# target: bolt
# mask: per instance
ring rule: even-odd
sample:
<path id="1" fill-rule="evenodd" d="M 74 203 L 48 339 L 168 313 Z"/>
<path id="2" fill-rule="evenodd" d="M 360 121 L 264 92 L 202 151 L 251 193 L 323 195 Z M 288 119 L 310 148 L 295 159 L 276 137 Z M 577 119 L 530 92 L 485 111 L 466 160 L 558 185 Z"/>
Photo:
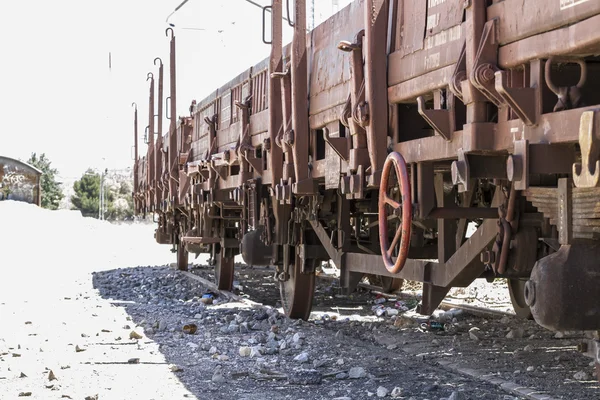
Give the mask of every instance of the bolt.
<path id="1" fill-rule="evenodd" d="M 486 64 L 480 72 L 480 78 L 485 82 L 489 82 L 494 79 L 495 79 L 495 72 L 493 68 L 490 64 Z"/>

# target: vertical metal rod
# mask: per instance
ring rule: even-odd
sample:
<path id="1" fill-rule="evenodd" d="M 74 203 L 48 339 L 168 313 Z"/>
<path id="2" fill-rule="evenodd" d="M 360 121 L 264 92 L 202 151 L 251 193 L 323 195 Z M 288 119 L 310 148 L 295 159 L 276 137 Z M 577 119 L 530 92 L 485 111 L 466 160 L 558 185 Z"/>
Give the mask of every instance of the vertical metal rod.
<path id="1" fill-rule="evenodd" d="M 387 68 L 386 55 L 387 47 L 386 41 L 380 38 L 386 38 L 387 30 L 388 1 L 365 0 L 365 40 L 366 44 L 365 59 L 365 99 L 367 103 L 369 112 L 369 122 L 366 127 L 368 148 L 371 167 L 371 175 L 368 186 L 374 187 L 379 185 L 382 170 L 387 154 L 388 109 L 387 94 Z"/>
<path id="2" fill-rule="evenodd" d="M 304 193 L 304 190 L 300 189 L 300 185 L 309 178 L 308 158 L 309 154 L 308 94 L 306 40 L 306 0 L 295 0 L 295 8 L 294 35 L 292 40 L 291 57 L 292 104 L 292 113 L 293 147 L 295 177 L 297 189 Z M 274 14 L 273 19 L 277 19 Z"/>

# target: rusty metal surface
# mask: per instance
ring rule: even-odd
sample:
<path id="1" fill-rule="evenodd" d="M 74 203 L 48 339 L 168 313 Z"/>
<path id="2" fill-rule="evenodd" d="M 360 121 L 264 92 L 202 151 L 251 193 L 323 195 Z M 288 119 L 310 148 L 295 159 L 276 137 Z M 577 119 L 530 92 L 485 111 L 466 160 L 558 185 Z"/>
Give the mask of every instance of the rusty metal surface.
<path id="1" fill-rule="evenodd" d="M 541 325 L 549 329 L 562 331 L 575 330 L 600 330 L 600 311 L 598 307 L 598 299 L 600 295 L 600 275 L 598 274 L 597 261 L 600 256 L 600 242 L 594 241 L 579 241 L 568 245 L 564 245 L 556 252 L 538 261 L 525 288 L 525 298 L 536 321 Z"/>

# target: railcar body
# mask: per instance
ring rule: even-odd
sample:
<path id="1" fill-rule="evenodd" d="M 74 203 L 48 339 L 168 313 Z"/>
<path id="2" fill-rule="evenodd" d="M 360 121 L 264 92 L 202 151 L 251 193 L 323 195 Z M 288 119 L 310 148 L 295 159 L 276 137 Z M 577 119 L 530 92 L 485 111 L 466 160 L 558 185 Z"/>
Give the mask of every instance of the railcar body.
<path id="1" fill-rule="evenodd" d="M 233 277 L 233 257 L 241 253 L 248 264 L 274 266 L 285 312 L 293 318 L 309 317 L 317 266 L 328 259 L 340 270 L 342 285 L 351 291 L 365 273 L 381 276 L 390 288 L 405 279 L 423 282 L 422 314 L 431 314 L 452 287 L 467 286 L 476 278 L 507 278 L 516 312 L 554 330 L 600 330 L 600 202 L 600 63 L 600 0 L 356 0 L 307 34 L 305 1 L 271 1 L 271 57 L 247 69 L 201 101 L 192 103 L 189 116 L 175 117 L 175 39 L 171 30 L 170 93 L 170 127 L 164 138 L 160 126 L 154 141 L 155 106 L 162 120 L 162 61 L 157 95 L 150 75 L 148 154 L 135 159 L 135 212 L 157 214 L 156 241 L 174 246 L 180 268 L 187 269 L 187 253 L 210 253 L 220 288 L 230 289 Z M 282 13 L 292 7 L 294 39 L 285 47 L 282 41 Z"/>

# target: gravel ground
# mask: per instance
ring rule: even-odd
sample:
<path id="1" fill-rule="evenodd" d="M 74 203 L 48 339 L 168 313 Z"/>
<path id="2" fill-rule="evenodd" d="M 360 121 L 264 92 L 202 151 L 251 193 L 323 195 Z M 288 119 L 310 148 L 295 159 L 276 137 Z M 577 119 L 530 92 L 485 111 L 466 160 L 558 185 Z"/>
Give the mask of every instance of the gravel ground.
<path id="1" fill-rule="evenodd" d="M 397 296 L 398 310 L 392 300 L 382 304 L 388 315 L 377 317 L 371 309 L 381 300 L 367 290 L 343 297 L 334 279 L 319 280 L 315 311 L 308 322 L 289 320 L 280 314 L 277 288 L 270 279 L 270 271 L 237 268 L 238 293 L 254 301 L 235 301 L 202 285 L 167 266 L 174 258 L 167 247 L 154 244 L 151 226 L 115 226 L 63 212 L 50 212 L 31 206 L 7 202 L 0 203 L 0 218 L 12 228 L 1 232 L 3 278 L 0 282 L 0 399 L 179 399 L 357 399 L 381 397 L 411 399 L 524 399 L 506 381 L 547 393 L 554 398 L 585 399 L 599 398 L 598 385 L 588 360 L 574 350 L 582 334 L 568 333 L 561 338 L 531 323 L 509 318 L 481 318 L 455 311 L 437 313 L 432 321 L 446 324 L 443 330 L 423 329 L 420 324 L 427 321 L 409 311 L 419 299 L 410 293 Z M 42 241 L 34 246 L 27 239 L 32 225 Z M 197 268 L 194 273 L 210 277 L 209 269 Z M 470 297 L 472 288 L 457 293 Z M 196 325 L 195 333 L 183 327 Z"/>

